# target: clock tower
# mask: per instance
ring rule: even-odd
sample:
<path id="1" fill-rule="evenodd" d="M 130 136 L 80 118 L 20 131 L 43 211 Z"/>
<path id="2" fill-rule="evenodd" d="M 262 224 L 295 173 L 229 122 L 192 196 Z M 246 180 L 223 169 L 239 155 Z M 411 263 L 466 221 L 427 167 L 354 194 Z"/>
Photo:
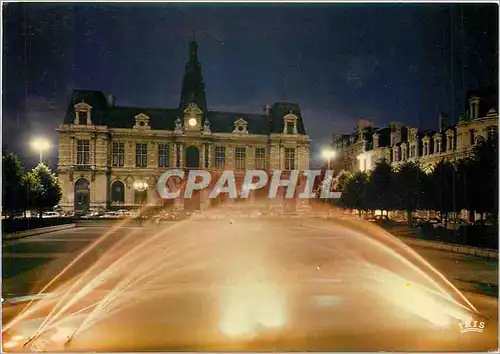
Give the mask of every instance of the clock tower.
<path id="1" fill-rule="evenodd" d="M 189 103 L 187 107 L 184 110 L 184 132 L 200 132 L 202 129 L 203 110 L 199 109 L 196 103 Z"/>
<path id="2" fill-rule="evenodd" d="M 201 65 L 198 60 L 198 45 L 194 40 L 189 43 L 189 61 L 186 63 L 181 93 L 180 103 L 179 107 L 182 111 L 186 110 L 191 103 L 195 103 L 198 109 L 202 111 L 202 114 L 207 112 L 207 108 L 205 92 L 205 87 L 202 75 Z M 186 127 L 189 127 L 187 123 Z"/>

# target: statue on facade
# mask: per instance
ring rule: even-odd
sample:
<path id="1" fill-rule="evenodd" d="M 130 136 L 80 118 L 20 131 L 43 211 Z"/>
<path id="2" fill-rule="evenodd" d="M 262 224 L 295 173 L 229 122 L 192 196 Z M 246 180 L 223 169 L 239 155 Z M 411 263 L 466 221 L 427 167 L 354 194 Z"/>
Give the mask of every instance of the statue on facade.
<path id="1" fill-rule="evenodd" d="M 203 126 L 203 132 L 206 133 L 210 133 L 211 131 L 210 127 L 210 123 L 208 119 L 205 119 Z"/>
<path id="2" fill-rule="evenodd" d="M 178 116 L 177 119 L 175 121 L 175 132 L 182 132 L 183 130 L 182 122 L 180 118 Z"/>

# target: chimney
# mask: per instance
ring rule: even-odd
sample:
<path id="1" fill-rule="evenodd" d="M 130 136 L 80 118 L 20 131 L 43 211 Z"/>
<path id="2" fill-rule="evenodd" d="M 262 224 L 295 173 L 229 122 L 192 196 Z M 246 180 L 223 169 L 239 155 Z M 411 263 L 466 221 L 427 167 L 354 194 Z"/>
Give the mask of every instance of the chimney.
<path id="1" fill-rule="evenodd" d="M 447 122 L 447 118 L 448 118 L 446 114 L 444 113 L 440 113 L 439 116 L 439 132 L 443 132 L 445 130 Z"/>
<path id="2" fill-rule="evenodd" d="M 111 92 L 108 96 L 108 103 L 111 108 L 113 108 L 115 105 L 115 95 L 112 93 Z"/>
<path id="3" fill-rule="evenodd" d="M 269 115 L 270 109 L 270 108 L 269 104 L 265 104 L 263 108 L 264 113 L 267 115 Z"/>

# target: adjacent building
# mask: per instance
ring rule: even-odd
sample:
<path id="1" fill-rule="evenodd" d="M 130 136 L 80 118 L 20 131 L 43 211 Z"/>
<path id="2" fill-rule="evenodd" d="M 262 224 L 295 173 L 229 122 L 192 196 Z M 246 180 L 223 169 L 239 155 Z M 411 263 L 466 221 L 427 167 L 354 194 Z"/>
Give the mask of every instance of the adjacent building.
<path id="1" fill-rule="evenodd" d="M 168 202 L 159 199 L 156 189 L 156 183 L 160 175 L 169 168 L 198 169 L 209 170 L 214 176 L 227 169 L 234 170 L 237 177 L 241 177 L 246 169 L 281 170 L 285 171 L 309 169 L 309 138 L 306 133 L 300 108 L 297 103 L 277 102 L 272 105 L 265 105 L 261 113 L 246 113 L 213 111 L 208 108 L 197 43 L 193 40 L 189 45 L 189 59 L 186 64 L 178 108 L 125 107 L 117 105 L 113 94 L 106 96 L 100 91 L 74 90 L 63 123 L 58 127 L 59 141 L 58 174 L 63 194 L 60 205 L 64 210 L 85 211 L 91 209 L 138 206 L 143 204 L 154 205 L 163 205 Z M 169 202 L 180 208 L 202 209 L 210 206 L 207 196 L 202 193 L 191 200 L 178 199 Z"/>
<path id="2" fill-rule="evenodd" d="M 364 119 L 360 120 L 354 133 L 350 134 L 334 135 L 333 139 L 332 148 L 337 152 L 335 160 L 332 165 L 336 170 L 361 171 L 370 171 L 378 161 L 385 160 L 396 166 L 406 161 L 418 162 L 425 171 L 430 171 L 435 164 L 441 160 L 456 160 L 470 156 L 475 145 L 482 139 L 497 139 L 498 121 L 498 102 L 497 91 L 492 89 L 477 91 L 470 91 L 467 96 L 468 106 L 456 125 L 449 125 L 449 117 L 445 114 L 439 114 L 437 130 L 423 130 L 413 127 L 409 127 L 397 122 L 393 122 L 382 128 L 373 127 L 371 121 Z"/>

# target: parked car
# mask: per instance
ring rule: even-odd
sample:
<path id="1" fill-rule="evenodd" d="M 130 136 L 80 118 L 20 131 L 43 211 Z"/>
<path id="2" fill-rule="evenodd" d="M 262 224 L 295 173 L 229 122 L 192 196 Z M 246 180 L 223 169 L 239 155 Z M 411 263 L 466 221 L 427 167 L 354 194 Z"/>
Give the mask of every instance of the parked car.
<path id="1" fill-rule="evenodd" d="M 57 218 L 61 216 L 58 212 L 52 211 L 50 212 L 45 212 L 42 214 L 42 218 Z"/>
<path id="2" fill-rule="evenodd" d="M 103 218 L 114 219 L 118 218 L 122 217 L 120 216 L 122 215 L 117 212 L 111 211 L 109 211 L 100 217 Z"/>
<path id="3" fill-rule="evenodd" d="M 428 219 L 422 220 L 422 221 L 419 226 L 422 227 L 436 228 L 440 227 L 444 227 L 444 225 L 440 219 L 438 218 L 430 218 Z"/>
<path id="4" fill-rule="evenodd" d="M 118 214 L 123 217 L 131 216 L 131 212 L 129 210 L 123 209 L 121 209 L 117 211 Z"/>
<path id="5" fill-rule="evenodd" d="M 465 226 L 469 225 L 469 222 L 466 220 L 458 218 L 454 219 L 449 219 L 446 225 L 446 228 L 450 230 L 458 230 L 461 226 Z"/>

